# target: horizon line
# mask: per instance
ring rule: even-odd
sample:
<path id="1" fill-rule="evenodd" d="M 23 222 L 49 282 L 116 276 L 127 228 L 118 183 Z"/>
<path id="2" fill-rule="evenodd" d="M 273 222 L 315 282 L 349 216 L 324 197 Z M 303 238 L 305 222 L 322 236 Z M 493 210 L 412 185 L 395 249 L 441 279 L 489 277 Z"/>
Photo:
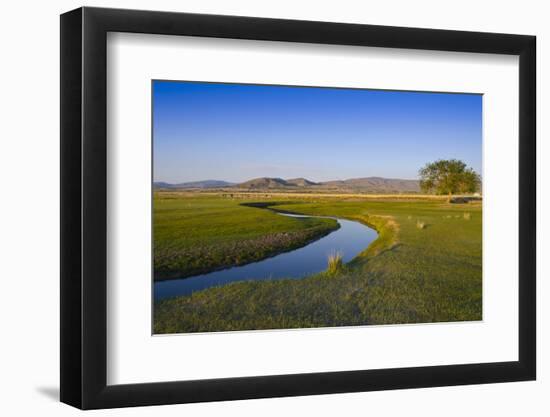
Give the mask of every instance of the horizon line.
<path id="1" fill-rule="evenodd" d="M 181 183 L 203 182 L 210 181 L 221 181 L 236 184 L 263 178 L 268 179 L 280 179 L 286 181 L 296 179 L 304 179 L 311 182 L 316 183 L 322 183 L 334 181 L 346 181 L 360 179 L 369 179 L 376 178 L 388 180 L 418 181 L 418 178 L 385 177 L 381 176 L 372 175 L 370 176 L 353 177 L 342 179 L 339 178 L 319 181 L 306 177 L 301 176 L 295 177 L 288 177 L 288 178 L 273 176 L 263 176 L 255 177 L 244 180 L 235 181 L 231 180 L 219 179 L 212 178 L 202 179 L 186 180 L 170 181 L 158 179 L 153 179 L 153 182 L 160 182 L 173 185 Z"/>

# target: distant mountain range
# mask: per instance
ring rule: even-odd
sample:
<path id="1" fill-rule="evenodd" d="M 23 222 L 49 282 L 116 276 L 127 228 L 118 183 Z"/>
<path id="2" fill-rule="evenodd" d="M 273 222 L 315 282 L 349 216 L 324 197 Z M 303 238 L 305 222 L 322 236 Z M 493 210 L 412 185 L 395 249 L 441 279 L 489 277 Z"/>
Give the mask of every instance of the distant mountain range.
<path id="1" fill-rule="evenodd" d="M 167 188 L 180 189 L 197 188 L 201 189 L 206 188 L 221 188 L 230 187 L 236 184 L 228 182 L 219 180 L 205 180 L 201 181 L 187 182 L 174 184 L 163 182 L 154 182 L 154 188 Z"/>
<path id="2" fill-rule="evenodd" d="M 323 182 L 324 187 L 339 189 L 346 189 L 373 192 L 420 192 L 420 184 L 418 180 L 398 179 L 394 179 L 378 177 L 368 177 L 364 178 L 358 178 L 343 180 Z"/>
<path id="3" fill-rule="evenodd" d="M 302 178 L 284 179 L 280 178 L 260 177 L 238 184 L 217 180 L 208 180 L 173 184 L 162 182 L 155 182 L 154 187 L 158 189 L 198 189 L 231 188 L 243 190 L 272 190 L 291 191 L 295 190 L 328 191 L 366 192 L 373 193 L 398 193 L 407 192 L 411 193 L 420 192 L 419 180 L 395 179 L 376 177 L 357 178 L 342 180 L 338 180 L 322 182 L 315 182 Z"/>

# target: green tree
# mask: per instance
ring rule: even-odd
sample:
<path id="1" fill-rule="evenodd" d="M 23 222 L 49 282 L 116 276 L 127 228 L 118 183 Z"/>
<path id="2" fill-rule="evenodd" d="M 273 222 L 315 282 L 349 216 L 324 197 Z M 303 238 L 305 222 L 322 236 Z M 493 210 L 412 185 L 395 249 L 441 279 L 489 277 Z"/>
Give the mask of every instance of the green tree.
<path id="1" fill-rule="evenodd" d="M 449 194 L 449 201 L 453 194 L 459 193 L 463 194 L 476 192 L 479 188 L 480 182 L 480 176 L 472 169 L 467 167 L 465 163 L 459 160 L 453 159 L 448 160 L 439 160 L 427 164 L 419 170 L 420 182 L 420 186 L 423 192 L 439 194 Z"/>

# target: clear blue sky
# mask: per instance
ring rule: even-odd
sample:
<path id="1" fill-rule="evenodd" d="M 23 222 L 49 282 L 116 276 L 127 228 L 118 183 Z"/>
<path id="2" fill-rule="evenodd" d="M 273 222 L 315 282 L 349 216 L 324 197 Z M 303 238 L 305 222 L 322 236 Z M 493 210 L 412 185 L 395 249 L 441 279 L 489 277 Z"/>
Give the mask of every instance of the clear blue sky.
<path id="1" fill-rule="evenodd" d="M 153 122 L 154 180 L 173 183 L 211 179 L 239 182 L 262 176 L 287 178 L 302 177 L 316 181 L 374 176 L 415 179 L 418 171 L 425 163 L 442 158 L 458 158 L 481 174 L 482 144 L 482 95 L 405 92 L 371 90 L 295 87 L 160 81 L 153 81 Z"/>

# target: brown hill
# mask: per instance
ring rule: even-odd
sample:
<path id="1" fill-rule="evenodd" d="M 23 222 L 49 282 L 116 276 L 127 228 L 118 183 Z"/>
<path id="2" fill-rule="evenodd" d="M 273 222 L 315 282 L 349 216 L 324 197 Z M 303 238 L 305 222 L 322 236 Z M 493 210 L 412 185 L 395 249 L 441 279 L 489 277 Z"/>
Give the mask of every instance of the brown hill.
<path id="1" fill-rule="evenodd" d="M 377 193 L 415 192 L 420 192 L 419 180 L 398 179 L 394 179 L 378 177 L 367 177 L 365 178 L 357 178 L 342 180 L 331 181 L 320 183 L 324 188 L 350 190 Z"/>
<path id="2" fill-rule="evenodd" d="M 280 178 L 274 178 L 262 177 L 260 178 L 256 178 L 236 185 L 237 188 L 260 189 L 272 189 L 283 188 L 292 186 L 284 180 Z"/>
<path id="3" fill-rule="evenodd" d="M 319 185 L 316 183 L 311 181 L 304 178 L 293 178 L 295 179 L 290 179 L 286 180 L 286 183 L 290 185 L 301 187 L 306 187 L 310 186 Z"/>

